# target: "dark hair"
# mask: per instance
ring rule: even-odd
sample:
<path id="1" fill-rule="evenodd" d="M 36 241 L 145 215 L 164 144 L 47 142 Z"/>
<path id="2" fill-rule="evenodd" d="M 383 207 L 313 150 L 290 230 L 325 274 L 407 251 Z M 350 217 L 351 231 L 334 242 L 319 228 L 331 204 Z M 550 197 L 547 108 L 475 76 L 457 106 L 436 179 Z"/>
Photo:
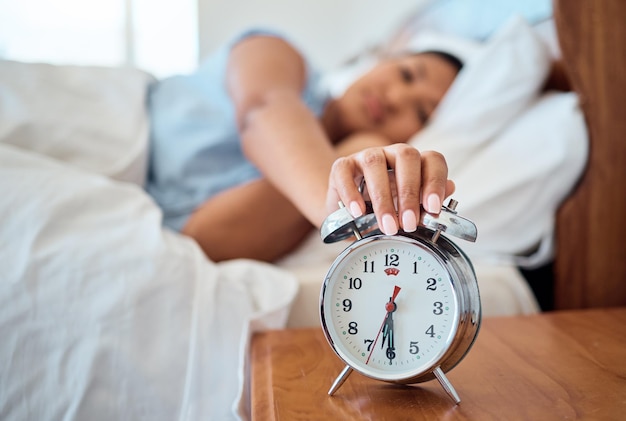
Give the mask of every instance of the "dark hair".
<path id="1" fill-rule="evenodd" d="M 463 62 L 456 56 L 446 52 L 438 50 L 427 50 L 425 51 L 420 51 L 419 54 L 433 54 L 438 56 L 446 61 L 452 65 L 459 71 L 463 68 Z"/>

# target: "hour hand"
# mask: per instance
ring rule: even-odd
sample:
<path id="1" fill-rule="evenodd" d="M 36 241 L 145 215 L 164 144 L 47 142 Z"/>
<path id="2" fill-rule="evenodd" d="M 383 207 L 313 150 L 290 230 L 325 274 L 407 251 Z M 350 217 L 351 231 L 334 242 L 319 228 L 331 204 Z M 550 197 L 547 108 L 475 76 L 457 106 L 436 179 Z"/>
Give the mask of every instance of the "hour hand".
<path id="1" fill-rule="evenodd" d="M 394 330 L 393 311 L 395 311 L 395 303 L 393 303 L 394 310 L 388 311 L 383 329 L 383 340 L 381 343 L 381 348 L 384 348 L 386 342 L 387 346 L 386 355 L 389 360 L 390 365 L 391 365 L 396 356 L 395 352 L 394 335 Z"/>

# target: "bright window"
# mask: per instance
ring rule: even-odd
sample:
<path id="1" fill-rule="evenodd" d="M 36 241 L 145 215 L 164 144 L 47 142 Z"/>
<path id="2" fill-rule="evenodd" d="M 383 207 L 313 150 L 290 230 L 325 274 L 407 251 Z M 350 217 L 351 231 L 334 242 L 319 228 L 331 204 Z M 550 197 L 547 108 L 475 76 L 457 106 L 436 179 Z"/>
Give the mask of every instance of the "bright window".
<path id="1" fill-rule="evenodd" d="M 197 62 L 197 0 L 0 0 L 0 57 L 12 60 L 61 64 L 96 65 L 112 66 L 127 65 L 139 67 L 160 77 L 193 69 Z"/>

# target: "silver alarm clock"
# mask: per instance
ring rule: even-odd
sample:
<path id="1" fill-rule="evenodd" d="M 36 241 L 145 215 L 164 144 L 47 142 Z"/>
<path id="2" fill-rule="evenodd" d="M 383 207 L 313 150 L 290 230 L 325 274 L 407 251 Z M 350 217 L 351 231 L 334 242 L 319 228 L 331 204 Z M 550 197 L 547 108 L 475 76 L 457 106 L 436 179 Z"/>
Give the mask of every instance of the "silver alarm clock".
<path id="1" fill-rule="evenodd" d="M 371 378 L 393 383 L 410 384 L 428 381 L 436 378 L 454 401 L 459 404 L 460 398 L 445 374 L 459 363 L 469 351 L 477 336 L 481 321 L 481 304 L 476 276 L 470 260 L 448 236 L 475 242 L 477 235 L 476 226 L 470 221 L 458 215 L 456 211 L 457 202 L 451 199 L 447 206 L 443 206 L 439 216 L 424 212 L 417 231 L 409 233 L 401 231 L 395 235 L 384 235 L 377 227 L 375 216 L 369 207 L 365 215 L 355 219 L 343 206 L 327 218 L 321 228 L 322 239 L 328 243 L 356 237 L 355 241 L 338 256 L 327 272 L 320 296 L 320 315 L 322 327 L 329 344 L 346 366 L 329 390 L 329 395 L 334 394 L 354 369 Z"/>

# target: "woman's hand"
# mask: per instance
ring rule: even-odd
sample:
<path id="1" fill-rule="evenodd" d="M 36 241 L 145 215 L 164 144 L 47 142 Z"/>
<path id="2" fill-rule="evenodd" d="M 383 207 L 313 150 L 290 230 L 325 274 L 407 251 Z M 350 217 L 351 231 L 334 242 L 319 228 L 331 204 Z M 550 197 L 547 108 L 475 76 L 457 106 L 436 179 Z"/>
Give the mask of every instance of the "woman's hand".
<path id="1" fill-rule="evenodd" d="M 331 170 L 327 200 L 327 205 L 329 213 L 336 209 L 339 201 L 344 203 L 355 218 L 362 215 L 365 210 L 365 201 L 358 189 L 358 179 L 364 177 L 367 188 L 379 226 L 385 234 L 394 235 L 400 227 L 407 232 L 416 231 L 419 218 L 421 201 L 425 210 L 430 213 L 439 214 L 444 199 L 454 192 L 454 183 L 447 178 L 448 172 L 445 158 L 440 153 L 431 151 L 421 152 L 408 144 L 400 143 L 387 146 L 371 147 L 336 160 Z M 397 211 L 393 198 L 397 198 Z M 388 172 L 393 169 L 393 176 Z"/>

